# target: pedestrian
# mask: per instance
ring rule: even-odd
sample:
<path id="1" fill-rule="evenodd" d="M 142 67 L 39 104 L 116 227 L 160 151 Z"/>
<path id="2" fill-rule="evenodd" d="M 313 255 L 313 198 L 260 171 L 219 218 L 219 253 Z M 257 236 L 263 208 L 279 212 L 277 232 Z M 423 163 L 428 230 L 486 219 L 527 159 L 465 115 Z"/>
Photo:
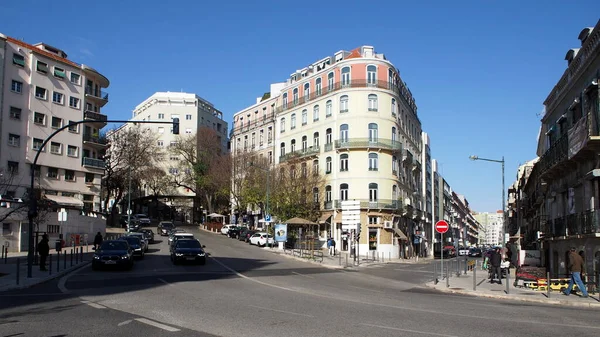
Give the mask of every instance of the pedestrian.
<path id="1" fill-rule="evenodd" d="M 40 271 L 46 271 L 46 261 L 50 251 L 48 235 L 44 234 L 41 239 L 37 246 L 37 250 L 39 255 L 40 255 Z"/>
<path id="2" fill-rule="evenodd" d="M 327 243 L 327 245 L 329 256 L 331 256 L 331 244 L 332 238 L 330 238 L 332 237 L 328 238 Z"/>
<path id="3" fill-rule="evenodd" d="M 586 288 L 582 281 L 582 276 L 584 273 L 584 263 L 583 259 L 577 252 L 575 247 L 571 247 L 568 257 L 569 257 L 568 266 L 569 270 L 571 274 L 569 282 L 567 289 L 562 293 L 568 296 L 572 290 L 575 283 L 582 293 L 582 297 L 586 298 L 588 297 L 588 293 Z"/>
<path id="4" fill-rule="evenodd" d="M 500 249 L 496 248 L 492 253 L 490 258 L 491 270 L 492 270 L 491 275 L 490 283 L 493 283 L 497 276 L 498 282 L 498 284 L 502 284 L 502 274 L 501 267 L 502 257 L 500 253 Z"/>
<path id="5" fill-rule="evenodd" d="M 94 240 L 94 250 L 99 249 L 103 241 L 103 237 L 101 233 L 102 232 L 98 232 L 95 237 Z"/>
<path id="6" fill-rule="evenodd" d="M 335 247 L 336 249 L 336 242 L 332 236 L 331 241 L 331 246 L 330 248 L 331 252 L 330 252 L 332 256 L 335 256 L 336 252 Z"/>

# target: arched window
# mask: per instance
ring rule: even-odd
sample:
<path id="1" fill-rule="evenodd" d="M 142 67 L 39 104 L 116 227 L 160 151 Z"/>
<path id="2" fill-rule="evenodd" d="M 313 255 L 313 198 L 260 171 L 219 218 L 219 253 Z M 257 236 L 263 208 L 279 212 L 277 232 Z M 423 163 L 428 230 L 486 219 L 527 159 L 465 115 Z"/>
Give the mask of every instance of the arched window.
<path id="1" fill-rule="evenodd" d="M 369 186 L 369 201 L 372 202 L 377 202 L 378 200 L 378 184 L 376 183 L 370 183 Z"/>
<path id="2" fill-rule="evenodd" d="M 369 141 L 372 142 L 377 142 L 378 140 L 378 125 L 375 123 L 369 123 L 368 127 L 369 133 Z"/>
<path id="3" fill-rule="evenodd" d="M 325 172 L 326 174 L 330 174 L 332 171 L 332 159 L 331 157 L 327 157 L 326 160 L 326 165 Z"/>
<path id="4" fill-rule="evenodd" d="M 348 200 L 348 195 L 349 185 L 346 183 L 342 183 L 344 184 L 340 184 L 340 200 Z"/>
<path id="5" fill-rule="evenodd" d="M 393 143 L 394 142 L 397 140 L 397 131 L 396 127 L 392 127 L 391 134 Z"/>
<path id="6" fill-rule="evenodd" d="M 378 100 L 377 95 L 373 94 L 369 94 L 368 97 L 368 110 L 371 111 L 377 111 L 378 109 Z"/>
<path id="7" fill-rule="evenodd" d="M 349 169 L 349 158 L 348 154 L 345 153 L 340 155 L 340 171 L 348 171 Z"/>
<path id="8" fill-rule="evenodd" d="M 376 153 L 369 153 L 369 171 L 378 171 L 378 154 Z"/>
<path id="9" fill-rule="evenodd" d="M 286 147 L 285 142 L 282 142 L 280 145 L 280 155 L 283 156 L 286 154 L 286 149 L 285 149 Z"/>
<path id="10" fill-rule="evenodd" d="M 341 73 L 341 77 L 342 85 L 343 87 L 350 86 L 351 82 L 351 78 L 350 67 L 347 66 L 347 67 L 342 68 Z"/>
<path id="11" fill-rule="evenodd" d="M 329 99 L 326 103 L 326 117 L 330 117 L 332 114 L 332 101 L 330 100 Z"/>
<path id="12" fill-rule="evenodd" d="M 319 203 L 319 189 L 316 187 L 314 187 L 313 190 L 313 202 L 315 203 Z"/>
<path id="13" fill-rule="evenodd" d="M 304 101 L 307 102 L 310 98 L 310 83 L 305 83 L 304 86 Z"/>
<path id="14" fill-rule="evenodd" d="M 347 95 L 344 95 L 340 97 L 340 113 L 344 113 L 349 111 L 349 99 Z"/>
<path id="15" fill-rule="evenodd" d="M 394 87 L 394 71 L 390 68 L 388 71 L 388 87 L 391 91 Z"/>
<path id="16" fill-rule="evenodd" d="M 296 125 L 296 115 L 294 112 L 291 116 L 291 120 L 290 129 L 295 129 Z"/>
<path id="17" fill-rule="evenodd" d="M 292 139 L 291 142 L 291 146 L 290 151 L 291 153 L 295 152 L 295 149 L 296 143 L 295 139 Z"/>
<path id="18" fill-rule="evenodd" d="M 331 202 L 332 200 L 332 187 L 329 185 L 328 184 L 325 188 L 325 201 L 327 202 Z"/>
<path id="19" fill-rule="evenodd" d="M 313 160 L 313 165 L 312 169 L 313 171 L 313 175 L 318 175 L 319 173 L 319 161 L 320 160 L 317 159 Z"/>
<path id="20" fill-rule="evenodd" d="M 330 128 L 326 129 L 326 144 L 331 144 L 333 142 L 332 135 L 332 130 L 333 129 Z"/>
<path id="21" fill-rule="evenodd" d="M 320 77 L 318 78 L 317 78 L 315 82 L 316 92 L 316 96 L 320 96 L 322 93 L 322 81 Z"/>
<path id="22" fill-rule="evenodd" d="M 392 172 L 394 175 L 398 175 L 398 161 L 396 156 L 393 156 L 392 159 Z"/>
<path id="23" fill-rule="evenodd" d="M 394 116 L 395 117 L 397 113 L 397 106 L 396 99 L 392 98 L 391 101 L 391 110 L 392 116 Z"/>
<path id="24" fill-rule="evenodd" d="M 281 118 L 280 125 L 280 131 L 281 133 L 285 132 L 286 125 L 285 118 Z"/>
<path id="25" fill-rule="evenodd" d="M 315 105 L 313 108 L 313 121 L 318 121 L 319 119 L 319 105 Z"/>
<path id="26" fill-rule="evenodd" d="M 374 65 L 371 65 L 367 66 L 367 84 L 370 86 L 375 86 L 377 83 L 377 67 Z"/>
<path id="27" fill-rule="evenodd" d="M 325 92 L 329 92 L 333 91 L 334 87 L 334 81 L 335 79 L 334 72 L 330 72 L 328 75 L 328 84 L 327 91 Z"/>
<path id="28" fill-rule="evenodd" d="M 286 93 L 284 93 L 282 97 L 282 102 L 283 100 L 282 104 L 284 109 L 288 107 L 288 94 Z"/>
<path id="29" fill-rule="evenodd" d="M 319 137 L 319 133 L 317 132 L 316 131 L 313 135 L 313 146 L 318 148 L 320 144 Z"/>
<path id="30" fill-rule="evenodd" d="M 307 140 L 307 136 L 302 136 L 302 151 L 305 152 L 307 151 L 308 147 Z"/>
<path id="31" fill-rule="evenodd" d="M 340 126 L 340 136 L 339 138 L 340 142 L 348 142 L 349 134 L 349 128 L 348 124 L 343 124 L 341 125 Z"/>
<path id="32" fill-rule="evenodd" d="M 305 108 L 302 112 L 302 125 L 306 125 L 307 123 L 307 119 L 308 119 L 307 115 L 307 111 Z"/>
<path id="33" fill-rule="evenodd" d="M 296 105 L 298 104 L 299 100 L 298 88 L 294 88 L 293 91 L 293 104 Z"/>

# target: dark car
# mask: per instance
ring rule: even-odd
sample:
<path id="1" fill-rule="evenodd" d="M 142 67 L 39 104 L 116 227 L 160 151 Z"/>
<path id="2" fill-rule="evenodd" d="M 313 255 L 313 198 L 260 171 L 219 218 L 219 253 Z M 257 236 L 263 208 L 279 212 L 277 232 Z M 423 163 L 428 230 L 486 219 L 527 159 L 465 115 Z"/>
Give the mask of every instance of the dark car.
<path id="1" fill-rule="evenodd" d="M 206 264 L 206 255 L 203 249 L 204 248 L 197 239 L 180 239 L 175 242 L 172 250 L 171 251 L 171 259 L 174 264 L 177 264 L 181 262 L 185 262 L 198 263 L 202 265 Z"/>
<path id="2" fill-rule="evenodd" d="M 92 262 L 92 269 L 97 270 L 105 266 L 123 267 L 129 269 L 133 268 L 133 251 L 127 241 L 121 240 L 107 240 L 102 243 L 99 248 L 95 250 Z"/>
<path id="3" fill-rule="evenodd" d="M 250 229 L 246 227 L 242 227 L 239 231 L 239 233 L 238 237 L 237 237 L 239 241 L 245 241 L 247 237 L 247 233 L 251 230 Z"/>
<path id="4" fill-rule="evenodd" d="M 479 248 L 471 248 L 468 255 L 471 257 L 482 257 L 482 250 Z"/>
<path id="5" fill-rule="evenodd" d="M 157 233 L 162 236 L 167 236 L 169 235 L 169 231 L 175 228 L 174 224 L 172 222 L 168 221 L 161 221 L 158 226 L 157 229 Z"/>
<path id="6" fill-rule="evenodd" d="M 126 241 L 129 245 L 133 252 L 133 256 L 137 256 L 143 259 L 145 254 L 144 250 L 142 246 L 142 243 L 140 238 L 135 236 L 124 236 L 119 239 L 119 240 Z"/>
<path id="7" fill-rule="evenodd" d="M 154 243 L 154 232 L 150 229 L 142 229 L 138 231 L 142 233 L 143 233 L 145 237 L 148 241 L 150 243 Z"/>
<path id="8" fill-rule="evenodd" d="M 253 230 L 249 230 L 245 232 L 245 235 L 243 241 L 247 243 L 249 243 L 250 237 L 259 231 Z"/>
<path id="9" fill-rule="evenodd" d="M 241 230 L 245 227 L 232 227 L 228 230 L 227 234 L 229 238 L 237 238 L 240 236 Z"/>

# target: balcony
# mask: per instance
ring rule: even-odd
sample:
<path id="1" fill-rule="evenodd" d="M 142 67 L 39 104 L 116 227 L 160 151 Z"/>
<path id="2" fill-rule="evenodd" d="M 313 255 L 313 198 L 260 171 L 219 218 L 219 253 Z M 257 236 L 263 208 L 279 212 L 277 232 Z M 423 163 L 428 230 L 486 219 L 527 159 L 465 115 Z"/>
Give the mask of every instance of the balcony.
<path id="1" fill-rule="evenodd" d="M 275 113 L 271 113 L 258 118 L 250 122 L 247 121 L 243 126 L 239 126 L 231 129 L 230 134 L 230 138 L 241 133 L 256 129 L 267 124 L 273 123 L 275 120 Z"/>
<path id="2" fill-rule="evenodd" d="M 320 147 L 318 146 L 312 146 L 305 149 L 297 150 L 286 154 L 279 157 L 279 163 L 282 163 L 288 161 L 300 159 L 312 156 L 317 155 L 320 153 Z"/>
<path id="3" fill-rule="evenodd" d="M 107 92 L 87 86 L 85 89 L 85 93 L 87 98 L 90 98 L 96 101 L 100 106 L 104 106 L 108 101 L 109 97 L 109 95 Z"/>
<path id="4" fill-rule="evenodd" d="M 85 167 L 97 169 L 104 169 L 105 167 L 105 162 L 102 160 L 93 158 L 85 157 L 84 156 L 82 163 L 83 166 Z"/>
<path id="5" fill-rule="evenodd" d="M 83 141 L 85 145 L 89 145 L 98 148 L 102 149 L 106 147 L 107 145 L 107 140 L 104 138 L 102 138 L 97 135 L 84 133 L 83 136 Z"/>
<path id="6" fill-rule="evenodd" d="M 360 202 L 360 209 L 369 209 L 392 210 L 400 210 L 402 207 L 402 203 L 400 200 L 384 199 L 380 199 L 373 201 L 366 199 L 351 199 Z M 338 200 L 333 201 L 333 208 L 341 209 L 341 205 L 343 200 L 338 199 Z"/>
<path id="7" fill-rule="evenodd" d="M 600 211 L 596 210 L 591 210 L 583 212 L 549 220 L 547 220 L 545 224 L 544 233 L 545 238 L 558 238 L 562 237 L 567 238 L 574 236 L 590 235 L 597 236 L 600 232 Z"/>
<path id="8" fill-rule="evenodd" d="M 383 149 L 390 150 L 394 152 L 401 151 L 402 149 L 402 144 L 399 142 L 394 140 L 384 139 L 376 138 L 378 139 L 360 138 L 353 138 L 345 140 L 335 140 L 335 149 L 359 149 Z"/>
<path id="9" fill-rule="evenodd" d="M 403 151 L 403 156 L 402 161 L 409 165 L 413 164 L 413 156 L 412 152 L 411 152 L 407 149 L 405 149 L 404 153 Z"/>
<path id="10" fill-rule="evenodd" d="M 568 134 L 564 134 L 555 142 L 550 147 L 543 155 L 540 159 L 538 163 L 540 170 L 540 176 L 553 173 L 560 170 L 568 159 L 568 150 L 569 146 L 568 141 Z"/>
<path id="11" fill-rule="evenodd" d="M 84 114 L 84 118 L 85 120 L 96 121 L 100 124 L 102 124 L 102 127 L 106 125 L 108 120 L 107 115 L 91 111 L 85 111 Z"/>

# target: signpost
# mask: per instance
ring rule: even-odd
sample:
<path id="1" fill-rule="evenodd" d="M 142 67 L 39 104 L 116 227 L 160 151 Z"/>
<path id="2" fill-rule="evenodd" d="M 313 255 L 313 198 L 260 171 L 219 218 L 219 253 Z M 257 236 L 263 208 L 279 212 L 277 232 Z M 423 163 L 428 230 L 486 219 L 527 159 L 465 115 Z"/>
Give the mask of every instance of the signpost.
<path id="1" fill-rule="evenodd" d="M 354 260 L 360 263 L 356 256 L 359 254 L 359 244 L 358 240 L 360 232 L 360 201 L 352 200 L 345 200 L 341 202 L 342 214 L 342 230 L 353 230 L 354 234 L 354 243 L 355 249 L 354 256 Z"/>
<path id="2" fill-rule="evenodd" d="M 441 270 L 440 275 L 441 275 L 440 279 L 443 279 L 443 263 L 444 245 L 443 234 L 447 232 L 449 228 L 449 224 L 444 220 L 438 220 L 440 221 L 436 222 L 435 227 L 436 232 L 440 233 L 440 248 Z"/>

